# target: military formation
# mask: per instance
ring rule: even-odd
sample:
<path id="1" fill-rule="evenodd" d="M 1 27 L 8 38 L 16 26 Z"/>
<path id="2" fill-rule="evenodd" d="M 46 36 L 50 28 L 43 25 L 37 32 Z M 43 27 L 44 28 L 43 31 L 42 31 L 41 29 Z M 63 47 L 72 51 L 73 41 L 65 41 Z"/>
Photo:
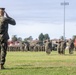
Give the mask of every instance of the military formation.
<path id="1" fill-rule="evenodd" d="M 8 46 L 8 51 L 36 51 L 34 52 L 40 51 L 44 51 L 48 54 L 49 54 L 54 50 L 58 52 L 58 54 L 65 54 L 65 50 L 69 50 L 69 54 L 73 54 L 75 48 L 74 41 L 72 39 L 66 40 L 58 39 L 60 40 L 55 41 L 55 43 L 53 43 L 53 40 L 50 40 L 48 39 L 42 42 L 38 40 L 34 40 L 30 42 L 19 43 L 21 44 L 17 46 L 17 45 L 12 46 Z"/>

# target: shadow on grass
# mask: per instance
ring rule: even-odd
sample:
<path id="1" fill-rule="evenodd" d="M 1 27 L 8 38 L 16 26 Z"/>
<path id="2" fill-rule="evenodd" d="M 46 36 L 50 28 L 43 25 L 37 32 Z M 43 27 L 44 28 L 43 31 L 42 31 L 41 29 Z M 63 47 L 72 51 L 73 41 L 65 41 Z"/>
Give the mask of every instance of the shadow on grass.
<path id="1" fill-rule="evenodd" d="M 68 54 L 64 53 L 66 54 L 49 54 L 51 55 L 46 54 L 49 56 L 76 56 L 76 54 Z"/>
<path id="2" fill-rule="evenodd" d="M 64 68 L 61 66 L 60 67 L 35 67 L 33 65 L 20 65 L 20 66 L 16 66 L 11 68 L 7 68 L 3 70 L 24 70 L 24 69 L 50 69 L 51 70 L 51 69 L 56 69 L 56 68 Z M 23 66 L 30 66 L 30 67 L 23 67 Z M 32 66 L 32 67 L 31 67 Z"/>
<path id="3" fill-rule="evenodd" d="M 64 56 L 76 56 L 76 54 L 64 54 Z"/>
<path id="4" fill-rule="evenodd" d="M 5 70 L 9 70 L 20 69 L 25 69 L 29 67 L 31 67 L 29 68 L 33 67 L 33 65 L 15 65 L 15 67 L 7 68 L 3 69 Z"/>

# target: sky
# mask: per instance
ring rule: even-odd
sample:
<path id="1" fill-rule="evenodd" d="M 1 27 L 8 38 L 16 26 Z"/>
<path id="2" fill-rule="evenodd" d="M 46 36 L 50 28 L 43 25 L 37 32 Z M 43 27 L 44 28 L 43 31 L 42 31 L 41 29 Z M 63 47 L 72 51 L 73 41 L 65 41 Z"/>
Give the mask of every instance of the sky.
<path id="1" fill-rule="evenodd" d="M 50 39 L 59 38 L 62 36 L 63 36 L 64 30 L 64 6 L 61 5 L 62 2 L 64 2 L 64 0 L 0 0 L 0 7 L 2 7 L 6 8 L 6 12 L 8 13 L 10 17 L 14 18 L 16 21 L 16 26 L 9 25 L 9 30 L 8 32 L 11 39 L 12 35 L 17 35 L 17 37 L 22 37 L 22 39 L 26 38 L 30 36 L 34 37 L 32 38 L 34 39 L 38 38 L 39 34 L 41 33 L 45 34 L 49 34 L 50 38 Z M 65 37 L 68 38 L 72 38 L 73 35 L 76 35 L 76 0 L 65 0 L 65 2 L 69 2 L 69 5 L 66 5 L 65 8 Z"/>

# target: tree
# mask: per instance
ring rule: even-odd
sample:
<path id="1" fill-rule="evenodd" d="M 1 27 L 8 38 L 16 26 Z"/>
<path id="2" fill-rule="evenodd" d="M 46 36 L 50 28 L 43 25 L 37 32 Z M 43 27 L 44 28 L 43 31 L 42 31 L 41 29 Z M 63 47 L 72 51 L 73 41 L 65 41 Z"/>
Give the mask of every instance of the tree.
<path id="1" fill-rule="evenodd" d="M 27 42 L 27 38 L 26 39 L 25 37 L 24 42 Z"/>
<path id="2" fill-rule="evenodd" d="M 72 37 L 73 41 L 76 39 L 76 35 L 75 35 Z"/>
<path id="3" fill-rule="evenodd" d="M 28 36 L 30 37 L 24 39 L 24 42 L 31 41 L 33 40 L 32 36 Z"/>
<path id="4" fill-rule="evenodd" d="M 61 36 L 60 39 L 63 40 L 64 40 L 64 36 Z"/>
<path id="5" fill-rule="evenodd" d="M 17 41 L 17 36 L 15 35 L 12 36 L 12 40 L 13 42 Z"/>
<path id="6" fill-rule="evenodd" d="M 49 35 L 47 34 L 44 35 L 44 40 L 50 39 Z"/>
<path id="7" fill-rule="evenodd" d="M 17 41 L 22 42 L 22 38 L 20 36 L 19 38 L 18 36 Z"/>
<path id="8" fill-rule="evenodd" d="M 43 33 L 41 33 L 38 38 L 39 38 L 40 41 L 43 41 L 44 40 L 44 36 Z"/>
<path id="9" fill-rule="evenodd" d="M 32 41 L 33 39 L 31 35 L 30 37 L 29 35 L 28 40 Z"/>

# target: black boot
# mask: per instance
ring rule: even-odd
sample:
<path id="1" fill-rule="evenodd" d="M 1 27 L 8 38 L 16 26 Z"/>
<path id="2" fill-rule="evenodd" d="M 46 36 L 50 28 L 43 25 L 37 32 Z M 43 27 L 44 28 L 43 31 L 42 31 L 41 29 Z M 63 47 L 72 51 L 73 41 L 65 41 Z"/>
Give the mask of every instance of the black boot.
<path id="1" fill-rule="evenodd" d="M 0 70 L 3 69 L 5 69 L 3 65 L 0 65 Z"/>

